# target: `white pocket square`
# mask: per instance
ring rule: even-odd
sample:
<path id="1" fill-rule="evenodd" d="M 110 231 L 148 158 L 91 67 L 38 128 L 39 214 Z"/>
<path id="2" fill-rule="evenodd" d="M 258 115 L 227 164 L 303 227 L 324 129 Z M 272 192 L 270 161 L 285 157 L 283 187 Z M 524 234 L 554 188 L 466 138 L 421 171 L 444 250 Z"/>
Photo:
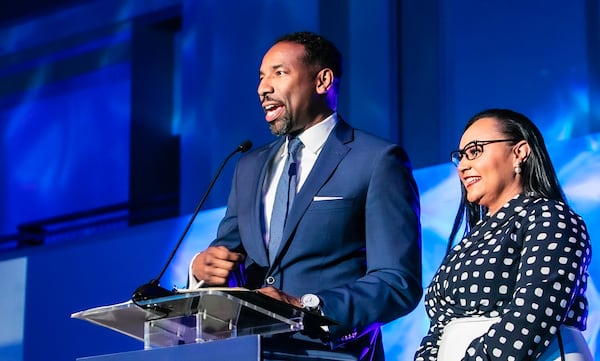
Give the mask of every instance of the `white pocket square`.
<path id="1" fill-rule="evenodd" d="M 321 201 L 342 200 L 343 198 L 344 197 L 334 196 L 315 196 L 313 199 L 314 202 Z"/>

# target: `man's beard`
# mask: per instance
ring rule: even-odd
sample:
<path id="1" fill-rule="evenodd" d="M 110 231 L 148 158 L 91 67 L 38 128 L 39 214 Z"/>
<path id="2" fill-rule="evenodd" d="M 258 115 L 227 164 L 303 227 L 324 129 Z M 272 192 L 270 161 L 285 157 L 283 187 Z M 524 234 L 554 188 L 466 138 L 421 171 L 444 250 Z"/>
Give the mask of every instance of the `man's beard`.
<path id="1" fill-rule="evenodd" d="M 270 130 L 273 134 L 277 136 L 281 136 L 289 134 L 290 131 L 292 126 L 292 122 L 288 114 L 284 114 L 282 117 L 277 119 L 269 124 Z"/>

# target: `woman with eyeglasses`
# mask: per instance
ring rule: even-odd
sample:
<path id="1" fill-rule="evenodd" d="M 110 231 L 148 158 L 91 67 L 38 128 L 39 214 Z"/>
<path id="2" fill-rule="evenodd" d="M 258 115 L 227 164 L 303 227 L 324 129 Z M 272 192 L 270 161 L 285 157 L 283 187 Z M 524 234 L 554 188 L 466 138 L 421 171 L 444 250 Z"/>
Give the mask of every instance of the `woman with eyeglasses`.
<path id="1" fill-rule="evenodd" d="M 415 355 L 416 361 L 493 360 L 573 360 L 582 361 L 593 360 L 581 331 L 586 329 L 588 303 L 585 294 L 591 257 L 591 242 L 583 219 L 570 209 L 563 194 L 540 131 L 527 117 L 514 111 L 503 109 L 489 109 L 475 115 L 467 123 L 458 149 L 450 154 L 461 182 L 462 198 L 450 237 L 447 255 L 426 291 L 425 305 L 430 321 L 430 327 Z M 461 228 L 465 228 L 462 240 L 452 248 L 453 241 Z"/>

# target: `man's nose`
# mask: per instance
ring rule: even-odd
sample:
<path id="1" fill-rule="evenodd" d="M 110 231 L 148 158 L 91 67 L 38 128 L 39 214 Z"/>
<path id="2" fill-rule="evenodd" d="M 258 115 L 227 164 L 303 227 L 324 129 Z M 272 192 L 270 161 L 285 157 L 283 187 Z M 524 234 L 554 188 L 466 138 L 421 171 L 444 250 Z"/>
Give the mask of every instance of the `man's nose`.
<path id="1" fill-rule="evenodd" d="M 269 82 L 264 77 L 259 83 L 257 90 L 259 96 L 262 98 L 273 92 L 273 89 Z"/>

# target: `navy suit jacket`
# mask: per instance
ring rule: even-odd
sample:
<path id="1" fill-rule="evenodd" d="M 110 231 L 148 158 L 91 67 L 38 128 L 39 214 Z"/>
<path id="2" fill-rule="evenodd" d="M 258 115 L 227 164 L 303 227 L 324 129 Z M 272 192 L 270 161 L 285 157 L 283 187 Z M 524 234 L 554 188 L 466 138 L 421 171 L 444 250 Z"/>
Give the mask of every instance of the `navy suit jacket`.
<path id="1" fill-rule="evenodd" d="M 269 263 L 263 235 L 263 184 L 272 159 L 284 141 L 283 137 L 241 156 L 235 171 L 225 217 L 220 223 L 217 238 L 211 245 L 222 245 L 246 255 L 243 287 L 254 288 L 270 285 L 298 298 L 305 293 L 315 293 L 322 299 L 324 315 L 340 323 L 330 328 L 331 346 L 356 342 L 361 338 L 369 349 L 380 349 L 375 353 L 382 354 L 379 326 L 406 314 L 415 308 L 422 296 L 421 267 L 420 211 L 418 192 L 408 157 L 400 147 L 356 129 L 340 120 L 329 136 L 313 168 L 296 196 L 284 230 L 281 247 L 273 264 Z"/>

